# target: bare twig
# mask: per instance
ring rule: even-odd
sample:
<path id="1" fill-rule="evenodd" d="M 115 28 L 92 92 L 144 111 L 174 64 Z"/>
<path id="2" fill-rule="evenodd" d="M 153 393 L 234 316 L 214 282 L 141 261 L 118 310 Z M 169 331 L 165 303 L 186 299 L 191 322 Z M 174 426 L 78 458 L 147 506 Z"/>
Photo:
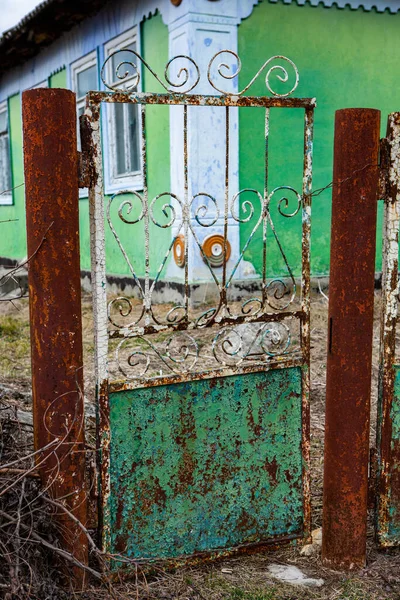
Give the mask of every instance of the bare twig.
<path id="1" fill-rule="evenodd" d="M 0 191 L 0 195 L 3 195 L 11 192 L 25 185 L 25 184 L 23 181 L 21 184 L 17 185 L 12 188 L 5 190 L 4 189 L 1 193 Z"/>
<path id="2" fill-rule="evenodd" d="M 83 564 L 82 562 L 77 559 L 70 553 L 65 550 L 54 545 L 49 542 L 35 532 L 31 532 L 29 527 L 22 523 L 20 524 L 20 528 L 26 531 L 29 531 L 30 535 L 30 541 L 38 543 L 45 547 L 66 560 L 71 563 L 89 573 L 97 579 L 102 580 L 103 578 L 102 574 L 88 566 Z M 9 516 L 8 514 L 1 510 L 0 511 L 0 516 L 8 521 L 9 525 L 16 523 L 17 519 Z"/>
<path id="3" fill-rule="evenodd" d="M 329 302 L 329 298 L 328 297 L 323 291 L 321 285 L 319 277 L 317 280 L 318 282 L 319 291 L 322 296 Z"/>
<path id="4" fill-rule="evenodd" d="M 42 238 L 34 252 L 24 261 L 11 270 L 0 278 L 0 285 L 3 280 L 6 279 L 8 280 L 11 277 L 20 269 L 29 263 L 34 257 L 38 252 L 46 239 L 46 236 L 48 232 L 54 224 L 54 221 L 52 221 L 44 233 Z"/>
<path id="5" fill-rule="evenodd" d="M 40 477 L 39 473 L 36 472 L 36 470 L 30 472 L 23 469 L 11 468 L 5 468 L 1 467 L 0 470 L 0 475 L 6 474 L 15 475 L 23 475 L 26 477 L 38 478 Z"/>

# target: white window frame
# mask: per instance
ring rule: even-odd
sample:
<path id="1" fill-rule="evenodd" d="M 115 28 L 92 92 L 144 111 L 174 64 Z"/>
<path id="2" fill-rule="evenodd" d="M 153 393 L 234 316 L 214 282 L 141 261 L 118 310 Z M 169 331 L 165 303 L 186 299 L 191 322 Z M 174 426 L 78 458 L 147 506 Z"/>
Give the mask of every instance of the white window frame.
<path id="1" fill-rule="evenodd" d="M 97 69 L 97 54 L 96 49 L 80 59 L 71 64 L 71 89 L 77 94 L 78 92 L 77 78 L 79 73 L 86 70 L 91 67 L 95 66 Z M 79 130 L 79 119 L 78 115 L 80 109 L 85 107 L 86 96 L 79 97 L 77 96 L 77 110 L 78 132 Z"/>
<path id="2" fill-rule="evenodd" d="M 47 88 L 49 87 L 47 78 L 46 79 L 42 81 L 33 86 L 29 89 L 45 88 Z"/>
<path id="3" fill-rule="evenodd" d="M 70 74 L 71 88 L 75 93 L 77 97 L 76 101 L 77 121 L 77 134 L 78 150 L 81 151 L 80 138 L 79 109 L 85 108 L 86 96 L 78 97 L 78 74 L 83 71 L 91 67 L 95 66 L 97 71 L 97 51 L 96 49 L 70 65 Z M 88 196 L 88 188 L 79 188 L 79 198 L 85 198 Z M 97 78 L 98 80 L 98 73 Z"/>
<path id="4" fill-rule="evenodd" d="M 117 175 L 116 170 L 117 161 L 116 152 L 116 137 L 114 112 L 112 103 L 107 106 L 105 121 L 107 135 L 105 136 L 104 151 L 105 189 L 106 194 L 112 194 L 124 189 L 137 190 L 143 190 L 143 184 L 142 159 L 140 150 L 141 144 L 141 119 L 140 110 L 138 104 L 139 166 L 139 170 L 135 172 L 124 175 Z M 136 42 L 137 51 L 140 55 L 140 37 L 139 28 L 137 25 L 132 28 L 119 35 L 108 42 L 104 46 L 104 60 L 106 60 L 111 54 Z M 107 62 L 105 77 L 107 82 L 111 82 L 116 78 L 112 71 L 112 59 Z M 133 55 L 133 59 L 137 66 L 141 76 L 141 64 L 139 59 L 135 60 Z M 123 88 L 125 81 L 117 81 L 117 86 Z M 141 77 L 136 91 L 141 91 Z M 126 83 L 128 88 L 133 79 L 128 79 Z"/>
<path id="5" fill-rule="evenodd" d="M 4 193 L 5 190 L 0 190 L 0 205 L 8 205 L 8 206 L 13 204 L 12 183 L 12 166 L 11 159 L 10 136 L 9 119 L 8 108 L 8 104 L 7 100 L 0 103 L 0 113 L 5 113 L 7 122 L 8 146 L 8 160 L 10 168 L 10 185 L 8 190 Z"/>

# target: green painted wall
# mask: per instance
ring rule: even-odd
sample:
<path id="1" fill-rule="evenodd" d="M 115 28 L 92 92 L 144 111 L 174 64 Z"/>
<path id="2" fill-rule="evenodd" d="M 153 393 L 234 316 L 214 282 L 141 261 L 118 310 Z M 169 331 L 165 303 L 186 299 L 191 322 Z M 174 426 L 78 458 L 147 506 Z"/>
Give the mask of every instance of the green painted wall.
<path id="1" fill-rule="evenodd" d="M 300 72 L 300 83 L 295 93 L 300 96 L 316 96 L 318 104 L 316 111 L 314 155 L 314 190 L 325 186 L 332 178 L 334 113 L 338 108 L 365 106 L 382 110 L 382 136 L 385 131 L 387 113 L 400 109 L 400 88 L 398 81 L 400 58 L 400 15 L 380 14 L 358 10 L 289 5 L 263 0 L 239 27 L 239 51 L 243 66 L 240 78 L 240 87 L 248 83 L 262 63 L 273 54 L 283 54 L 294 60 Z M 271 116 L 270 164 L 269 190 L 278 185 L 290 185 L 301 190 L 302 144 L 302 110 L 282 111 L 273 109 Z M 240 109 L 240 187 L 263 190 L 264 118 L 260 109 Z M 169 120 L 167 107 L 149 107 L 146 132 L 148 146 L 149 198 L 170 188 Z M 327 190 L 313 199 L 312 238 L 312 274 L 327 274 L 329 267 L 331 192 Z M 0 206 L 0 220 L 15 219 L 20 221 L 7 224 L 0 239 L 0 255 L 22 259 L 25 255 L 24 187 L 13 191 L 14 206 Z M 159 14 L 141 23 L 142 54 L 158 73 L 163 73 L 168 53 L 168 32 Z M 301 217 L 285 218 L 277 214 L 278 195 L 272 202 L 271 214 L 288 260 L 298 275 L 300 266 Z M 23 182 L 22 130 L 20 94 L 9 98 L 9 109 L 13 178 L 13 187 Z M 144 267 L 143 253 L 144 237 L 142 224 L 119 227 L 119 232 L 138 273 L 143 275 Z M 170 240 L 170 230 L 154 227 L 151 232 L 151 272 L 153 276 Z M 82 269 L 90 269 L 88 206 L 87 199 L 80 199 Z M 111 233 L 107 231 L 108 272 L 128 275 L 127 267 Z M 268 275 L 286 274 L 284 262 L 272 234 L 269 230 Z M 261 232 L 257 232 L 245 255 L 259 270 L 261 265 Z M 66 68 L 48 78 L 50 87 L 67 87 Z M 145 90 L 162 91 L 156 80 L 144 68 L 143 85 Z M 254 224 L 254 219 L 241 227 L 242 247 Z M 266 94 L 262 75 L 252 89 L 253 94 Z M 378 222 L 377 270 L 381 267 L 380 239 L 381 221 Z M 156 214 L 164 223 L 168 220 L 159 210 L 163 201 L 159 201 Z"/>
<path id="2" fill-rule="evenodd" d="M 148 166 L 148 194 L 150 202 L 157 194 L 170 189 L 169 107 L 147 107 L 146 122 L 147 160 Z M 111 215 L 112 221 L 137 275 L 143 276 L 145 268 L 144 261 L 144 249 L 145 245 L 143 221 L 134 225 L 127 225 L 118 218 L 118 208 L 124 199 L 133 201 L 133 208 L 129 216 L 125 210 L 124 215 L 131 220 L 140 214 L 140 201 L 135 197 L 118 195 L 112 202 Z M 163 23 L 160 15 L 144 20 L 141 26 L 142 56 L 151 65 L 155 72 L 163 74 L 168 57 L 168 29 Z M 171 238 L 171 230 L 159 228 L 153 225 L 150 228 L 150 275 L 155 276 L 163 254 L 167 251 Z M 107 223 L 106 224 L 106 266 L 108 274 L 129 275 L 129 269 Z M 89 212 L 87 199 L 80 199 L 81 269 L 90 270 L 90 245 Z M 148 71 L 143 67 L 143 91 L 163 91 L 162 87 Z M 159 208 L 169 199 L 165 198 L 156 204 L 155 215 L 164 223 L 168 221 Z M 111 196 L 105 197 L 106 208 Z"/>
<path id="3" fill-rule="evenodd" d="M 334 116 L 335 110 L 348 107 L 370 107 L 382 110 L 382 135 L 385 135 L 387 114 L 400 109 L 399 67 L 400 63 L 400 15 L 380 14 L 370 11 L 330 8 L 277 4 L 263 0 L 239 27 L 239 52 L 243 66 L 240 78 L 240 87 L 246 85 L 266 59 L 275 54 L 282 54 L 292 59 L 299 69 L 300 83 L 294 95 L 305 97 L 316 96 L 318 105 L 315 114 L 314 171 L 314 190 L 324 187 L 332 180 Z M 271 118 L 270 173 L 270 190 L 276 185 L 290 185 L 301 190 L 302 142 L 302 111 L 281 111 L 274 109 Z M 240 188 L 253 187 L 263 191 L 264 124 L 262 111 L 241 109 L 240 114 Z M 331 192 L 328 190 L 313 199 L 312 234 L 312 274 L 327 273 L 329 266 Z M 300 266 L 300 215 L 290 220 L 278 216 L 275 203 L 272 212 L 290 264 Z M 269 274 L 286 273 L 270 233 L 271 245 L 269 251 Z M 261 265 L 261 237 L 257 235 L 246 256 L 259 269 Z M 266 94 L 265 73 L 251 89 L 254 94 Z M 381 206 L 378 228 L 377 269 L 381 268 L 380 254 Z M 243 246 L 249 232 L 250 224 L 241 227 L 241 240 Z"/>
<path id="4" fill-rule="evenodd" d="M 61 70 L 54 74 L 49 77 L 48 84 L 50 88 L 66 88 L 67 86 L 67 74 L 66 69 L 65 67 L 61 69 Z"/>
<path id="5" fill-rule="evenodd" d="M 0 220 L 17 219 L 19 221 L 4 224 L 0 238 L 0 256 L 16 258 L 20 260 L 26 256 L 25 200 L 24 181 L 23 158 L 22 121 L 21 98 L 21 94 L 17 94 L 9 98 L 8 102 L 10 133 L 11 159 L 12 171 L 13 201 L 13 205 L 9 206 L 0 206 Z M 64 69 L 49 78 L 49 87 L 66 87 L 66 71 Z"/>
<path id="6" fill-rule="evenodd" d="M 169 107 L 153 107 L 147 108 L 146 130 L 149 192 L 150 202 L 157 194 L 170 189 Z M 25 207 L 24 190 L 23 186 L 13 192 L 14 206 L 0 206 L 0 220 L 19 218 L 17 223 L 8 223 L 0 239 L 0 256 L 23 258 L 26 254 L 25 217 Z M 157 73 L 163 73 L 168 57 L 168 28 L 163 24 L 160 14 L 144 21 L 141 26 L 142 54 L 145 60 L 152 65 Z M 136 225 L 127 225 L 118 220 L 117 209 L 124 197 L 120 196 L 113 202 L 112 217 L 121 240 L 138 275 L 144 275 L 144 229 L 143 222 Z M 13 183 L 14 187 L 23 182 L 22 123 L 20 94 L 9 99 L 10 136 L 11 142 Z M 162 257 L 167 251 L 171 237 L 171 230 L 157 227 L 152 225 L 150 229 L 150 273 L 153 277 L 157 272 Z M 90 271 L 90 239 L 88 198 L 81 198 L 80 206 L 81 268 Z M 129 275 L 129 270 L 107 224 L 106 226 L 106 241 L 107 269 L 109 273 L 125 275 Z M 49 77 L 49 87 L 67 88 L 67 73 L 65 68 Z M 143 67 L 143 91 L 162 91 L 160 84 Z M 161 207 L 169 198 L 163 198 L 154 205 L 154 215 L 160 222 L 165 223 L 169 220 L 162 214 Z M 106 207 L 110 197 L 105 197 Z M 135 207 L 130 216 L 135 213 Z"/>
<path id="7" fill-rule="evenodd" d="M 105 524 L 106 546 L 108 551 L 135 557 L 175 557 L 203 551 L 234 547 L 240 544 L 256 542 L 287 535 L 303 537 L 301 377 L 301 368 L 286 369 L 119 392 L 110 394 L 110 463 L 111 491 L 105 513 Z"/>

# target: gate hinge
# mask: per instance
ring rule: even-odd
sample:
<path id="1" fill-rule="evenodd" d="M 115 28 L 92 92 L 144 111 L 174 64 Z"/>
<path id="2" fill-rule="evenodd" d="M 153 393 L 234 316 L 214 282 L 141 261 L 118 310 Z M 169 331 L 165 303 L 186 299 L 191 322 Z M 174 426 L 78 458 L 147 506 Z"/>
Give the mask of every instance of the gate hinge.
<path id="1" fill-rule="evenodd" d="M 79 188 L 87 188 L 94 185 L 95 171 L 93 156 L 93 147 L 91 141 L 91 128 L 90 121 L 87 115 L 81 115 L 79 119 L 80 127 L 81 152 L 78 153 L 79 157 L 78 170 Z"/>
<path id="2" fill-rule="evenodd" d="M 378 195 L 378 199 L 386 200 L 389 196 L 389 175 L 390 153 L 390 149 L 389 140 L 386 138 L 382 138 L 380 141 L 380 168 L 379 172 Z"/>
<path id="3" fill-rule="evenodd" d="M 369 474 L 368 483 L 368 508 L 371 510 L 375 508 L 376 501 L 377 495 L 377 448 L 370 448 Z"/>

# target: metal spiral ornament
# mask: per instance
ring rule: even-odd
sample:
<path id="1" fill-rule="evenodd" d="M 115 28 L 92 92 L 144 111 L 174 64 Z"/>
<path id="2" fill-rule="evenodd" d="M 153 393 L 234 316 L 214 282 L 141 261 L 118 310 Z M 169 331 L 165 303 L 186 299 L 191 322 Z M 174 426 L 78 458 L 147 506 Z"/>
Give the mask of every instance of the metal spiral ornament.
<path id="1" fill-rule="evenodd" d="M 165 68 L 164 76 L 167 86 L 164 82 L 143 58 L 140 54 L 130 48 L 121 48 L 109 55 L 102 65 L 100 76 L 105 87 L 114 92 L 130 92 L 137 91 L 141 80 L 140 69 L 140 65 L 144 66 L 167 92 L 173 92 L 177 89 L 182 93 L 188 93 L 194 89 L 198 84 L 200 80 L 200 70 L 197 64 L 192 58 L 185 55 L 178 55 L 169 60 Z M 110 71 L 109 67 L 112 63 L 113 58 L 122 53 L 128 53 L 132 55 L 132 61 L 123 60 L 116 66 L 114 75 L 116 79 L 123 81 L 129 80 L 130 86 L 118 86 L 111 84 L 107 81 L 107 75 Z M 189 66 L 181 66 L 174 81 L 170 73 L 171 66 L 174 66 L 175 62 L 184 60 Z M 121 69 L 130 65 L 134 71 L 134 76 L 126 69 L 124 73 Z M 190 83 L 191 76 L 193 73 L 193 81 Z"/>
<path id="2" fill-rule="evenodd" d="M 227 55 L 235 60 L 237 66 L 235 70 L 230 70 L 233 68 L 226 62 L 220 62 L 216 68 L 218 74 L 222 79 L 229 80 L 233 80 L 239 76 L 242 68 L 242 64 L 238 55 L 231 50 L 221 50 L 213 56 L 208 66 L 207 75 L 210 85 L 217 91 L 224 95 L 235 95 L 240 96 L 247 92 L 259 77 L 264 70 L 270 65 L 265 77 L 265 84 L 268 90 L 273 96 L 282 98 L 290 96 L 297 88 L 299 81 L 299 73 L 297 68 L 292 60 L 282 55 L 277 55 L 273 56 L 266 61 L 251 80 L 242 90 L 238 91 L 227 90 L 222 88 L 214 81 L 212 73 L 213 68 L 218 61 L 223 55 Z M 271 82 L 272 74 L 281 82 L 286 84 L 289 80 L 289 75 L 287 67 L 290 67 L 294 74 L 295 81 L 291 88 L 285 93 L 280 93 L 273 89 Z M 278 60 L 280 64 L 272 64 Z"/>

